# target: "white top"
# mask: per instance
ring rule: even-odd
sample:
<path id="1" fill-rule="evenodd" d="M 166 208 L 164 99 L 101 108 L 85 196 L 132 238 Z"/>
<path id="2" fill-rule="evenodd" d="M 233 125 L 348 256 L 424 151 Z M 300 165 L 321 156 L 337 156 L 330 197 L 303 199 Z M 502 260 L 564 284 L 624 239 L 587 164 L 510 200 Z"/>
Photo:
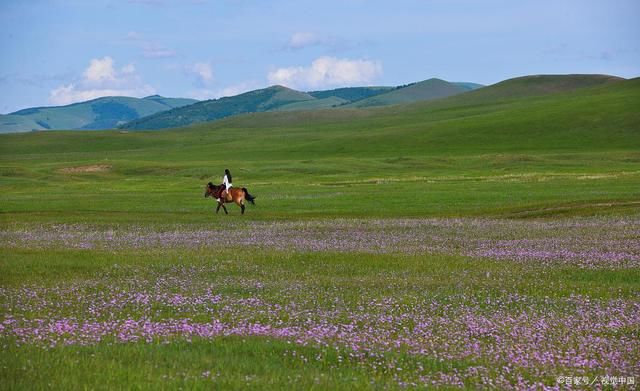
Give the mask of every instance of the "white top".
<path id="1" fill-rule="evenodd" d="M 223 183 L 225 186 L 227 190 L 232 187 L 232 185 L 229 181 L 227 175 L 225 174 L 223 178 Z"/>

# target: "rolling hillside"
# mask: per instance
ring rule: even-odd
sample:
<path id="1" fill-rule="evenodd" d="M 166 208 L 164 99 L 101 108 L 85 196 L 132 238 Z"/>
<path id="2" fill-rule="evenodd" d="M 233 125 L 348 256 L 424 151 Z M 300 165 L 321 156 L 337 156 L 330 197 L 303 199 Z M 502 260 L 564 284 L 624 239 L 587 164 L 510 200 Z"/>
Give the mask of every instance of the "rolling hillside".
<path id="1" fill-rule="evenodd" d="M 397 87 L 376 86 L 374 87 L 351 87 L 322 91 L 313 91 L 308 93 L 318 99 L 322 99 L 332 97 L 342 98 L 343 100 L 353 102 L 394 90 Z"/>
<path id="2" fill-rule="evenodd" d="M 358 87 L 342 88 L 324 91 L 300 92 L 281 86 L 275 86 L 249 92 L 235 96 L 211 100 L 153 115 L 129 122 L 121 127 L 128 129 L 146 130 L 178 127 L 196 123 L 211 121 L 246 113 L 274 111 L 303 111 L 332 108 L 346 106 L 362 107 L 386 105 L 413 102 L 444 97 L 468 91 L 480 85 L 472 83 L 451 83 L 437 79 L 431 79 L 426 81 L 398 87 Z"/>
<path id="3" fill-rule="evenodd" d="M 503 93 L 510 83 L 517 87 L 524 81 L 520 78 L 510 80 L 469 93 L 438 100 L 373 109 L 357 109 L 349 108 L 311 112 L 259 113 L 229 118 L 222 121 L 198 125 L 192 130 L 214 133 L 224 130 L 245 130 L 254 136 L 287 130 L 292 132 L 306 130 L 298 137 L 305 138 L 320 135 L 313 144 L 296 145 L 292 136 L 287 136 L 288 143 L 276 149 L 309 156 L 311 152 L 335 149 L 337 154 L 343 153 L 352 156 L 386 155 L 386 149 L 392 155 L 450 154 L 456 151 L 493 152 L 505 152 L 533 150 L 598 150 L 604 148 L 640 148 L 640 112 L 634 109 L 640 104 L 640 78 L 626 80 L 587 75 L 580 77 L 571 76 L 573 83 L 554 77 L 566 90 L 556 85 L 555 92 L 539 96 L 539 88 L 521 89 L 518 96 Z M 547 78 L 540 78 L 546 86 L 545 91 L 549 91 L 550 84 L 546 83 Z M 266 138 L 260 145 L 267 149 Z"/>
<path id="4" fill-rule="evenodd" d="M 211 121 L 239 114 L 272 110 L 291 103 L 314 100 L 313 96 L 281 86 L 273 86 L 267 88 L 248 92 L 235 96 L 204 101 L 188 106 L 167 111 L 129 122 L 122 127 L 126 129 L 136 129 L 141 130 L 158 129 L 184 126 L 194 123 Z"/>
<path id="5" fill-rule="evenodd" d="M 484 85 L 476 83 L 466 82 L 454 82 L 452 83 L 463 88 L 469 91 L 480 88 L 485 87 Z"/>
<path id="6" fill-rule="evenodd" d="M 439 79 L 433 78 L 424 81 L 397 88 L 387 92 L 357 101 L 349 105 L 353 107 L 361 107 L 382 106 L 407 103 L 437 99 L 459 94 L 471 90 L 472 83 L 463 84 L 452 83 Z"/>
<path id="7" fill-rule="evenodd" d="M 95 152 L 153 148 L 195 159 L 208 159 L 211 150 L 224 141 L 230 148 L 228 153 L 220 151 L 220 158 L 229 158 L 238 152 L 244 157 L 255 159 L 266 156 L 273 158 L 346 155 L 353 156 L 421 155 L 434 153 L 447 154 L 454 150 L 479 152 L 484 151 L 503 152 L 528 149 L 543 150 L 563 149 L 568 150 L 615 148 L 640 148 L 640 112 L 634 109 L 640 104 L 640 77 L 544 95 L 505 98 L 497 92 L 509 83 L 520 83 L 519 79 L 496 84 L 477 91 L 485 91 L 483 99 L 459 99 L 463 95 L 440 100 L 372 109 L 337 108 L 333 110 L 251 113 L 164 132 L 138 134 L 134 132 L 123 134 L 116 132 L 61 132 L 27 135 L 5 135 L 2 147 L 3 156 L 51 150 L 63 153 L 86 149 L 85 140 L 92 139 L 91 150 Z M 177 150 L 172 147 L 180 137 L 183 147 Z"/>
<path id="8" fill-rule="evenodd" d="M 485 104 L 496 101 L 548 95 L 619 82 L 625 79 L 604 75 L 538 75 L 511 79 L 486 87 L 474 83 L 460 82 L 448 82 L 437 78 L 398 87 L 355 87 L 305 93 L 280 86 L 275 86 L 234 96 L 194 103 L 188 99 L 173 99 L 153 96 L 142 99 L 120 97 L 100 98 L 95 100 L 62 107 L 38 108 L 23 110 L 0 117 L 0 132 L 9 132 L 50 129 L 106 129 L 118 127 L 145 130 L 172 128 L 221 119 L 242 114 L 275 111 L 311 111 L 320 109 L 339 108 L 365 109 L 371 107 L 425 103 L 437 107 L 445 107 L 476 104 Z"/>
<path id="9" fill-rule="evenodd" d="M 211 121 L 245 113 L 275 111 L 304 111 L 333 108 L 346 106 L 363 107 L 407 103 L 444 97 L 472 90 L 482 86 L 474 83 L 451 83 L 436 79 L 431 79 L 426 81 L 398 87 L 350 87 L 323 91 L 301 92 L 281 86 L 274 86 L 234 96 L 200 102 L 190 99 L 166 98 L 156 95 L 141 99 L 125 97 L 105 97 L 66 106 L 29 108 L 6 115 L 0 115 L 0 133 L 6 133 L 45 130 L 89 130 L 121 128 L 141 130 L 161 129 L 185 126 L 190 124 Z"/>
<path id="10" fill-rule="evenodd" d="M 357 101 L 381 94 L 389 91 L 395 89 L 395 87 L 349 87 L 323 91 L 313 91 L 307 93 L 317 99 L 298 102 L 285 105 L 274 110 L 275 111 L 310 110 L 338 107 L 352 102 Z"/>
<path id="11" fill-rule="evenodd" d="M 450 98 L 451 102 L 484 102 L 502 99 L 506 99 L 548 95 L 558 93 L 571 91 L 579 89 L 619 82 L 626 79 L 609 75 L 587 74 L 572 74 L 570 75 L 535 75 L 519 77 L 505 80 L 485 88 L 475 89 L 465 94 Z"/>
<path id="12" fill-rule="evenodd" d="M 168 98 L 155 95 L 140 99 L 128 97 L 105 97 L 65 106 L 31 108 L 22 110 L 6 115 L 0 115 L 0 133 L 34 131 L 32 130 L 77 129 L 95 130 L 100 129 L 111 129 L 128 121 L 162 111 L 191 104 L 198 101 L 192 99 Z"/>
<path id="13" fill-rule="evenodd" d="M 329 108 L 336 107 L 349 103 L 349 101 L 339 97 L 334 96 L 330 96 L 330 97 L 319 99 L 308 100 L 297 102 L 287 104 L 271 110 L 272 111 L 287 111 L 310 110 L 325 109 Z"/>

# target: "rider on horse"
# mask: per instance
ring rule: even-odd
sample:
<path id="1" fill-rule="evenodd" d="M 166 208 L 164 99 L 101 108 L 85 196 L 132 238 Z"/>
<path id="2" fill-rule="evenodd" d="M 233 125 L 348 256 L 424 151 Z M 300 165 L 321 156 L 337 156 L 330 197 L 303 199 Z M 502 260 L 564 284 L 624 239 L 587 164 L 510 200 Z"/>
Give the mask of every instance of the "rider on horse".
<path id="1" fill-rule="evenodd" d="M 244 201 L 246 200 L 255 205 L 255 197 L 251 195 L 245 187 L 234 188 L 232 184 L 232 177 L 230 171 L 226 168 L 223 180 L 223 184 L 219 185 L 214 185 L 211 181 L 206 185 L 204 197 L 211 197 L 216 199 L 218 203 L 216 210 L 216 214 L 221 206 L 227 214 L 228 213 L 224 203 L 235 202 L 241 209 L 243 215 L 245 210 L 245 205 Z"/>
<path id="2" fill-rule="evenodd" d="M 229 191 L 232 187 L 232 177 L 230 172 L 229 169 L 225 169 L 225 174 L 223 178 L 223 185 L 225 186 L 225 190 L 222 192 L 221 197 L 224 197 L 226 200 L 226 197 Z M 219 197 L 217 201 L 220 201 Z"/>

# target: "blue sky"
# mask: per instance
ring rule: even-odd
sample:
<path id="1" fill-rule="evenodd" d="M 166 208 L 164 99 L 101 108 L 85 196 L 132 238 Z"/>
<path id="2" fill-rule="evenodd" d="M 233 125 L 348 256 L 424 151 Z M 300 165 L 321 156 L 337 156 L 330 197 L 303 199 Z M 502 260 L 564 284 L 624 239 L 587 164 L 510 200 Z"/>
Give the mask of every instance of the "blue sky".
<path id="1" fill-rule="evenodd" d="M 640 0 L 540 0 L 536 1 L 410 0 L 383 1 L 365 0 L 272 0 L 66 0 L 0 0 L 0 114 L 27 107 L 65 104 L 106 95 L 144 96 L 154 94 L 202 99 L 230 95 L 279 83 L 302 91 L 360 85 L 397 85 L 437 77 L 452 81 L 466 81 L 489 84 L 520 75 L 551 73 L 605 73 L 629 78 L 640 76 Z"/>

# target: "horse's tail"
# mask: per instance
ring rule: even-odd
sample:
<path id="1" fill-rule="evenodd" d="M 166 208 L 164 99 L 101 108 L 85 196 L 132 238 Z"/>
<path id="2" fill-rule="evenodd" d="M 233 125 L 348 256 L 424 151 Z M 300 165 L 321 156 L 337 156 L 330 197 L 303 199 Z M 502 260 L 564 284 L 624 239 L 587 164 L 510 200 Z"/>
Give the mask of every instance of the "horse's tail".
<path id="1" fill-rule="evenodd" d="M 251 195 L 250 195 L 247 189 L 243 187 L 242 189 L 245 195 L 245 199 L 246 199 L 250 202 L 255 205 L 254 199 L 257 198 Z"/>

